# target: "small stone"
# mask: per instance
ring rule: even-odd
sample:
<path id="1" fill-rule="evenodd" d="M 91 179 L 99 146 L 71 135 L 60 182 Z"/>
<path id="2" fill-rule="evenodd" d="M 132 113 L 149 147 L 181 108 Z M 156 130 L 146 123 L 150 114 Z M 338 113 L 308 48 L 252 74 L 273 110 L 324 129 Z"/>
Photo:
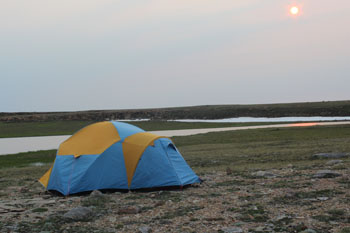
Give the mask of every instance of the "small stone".
<path id="1" fill-rule="evenodd" d="M 137 207 L 127 207 L 119 209 L 118 214 L 136 214 L 141 212 L 141 208 Z"/>
<path id="2" fill-rule="evenodd" d="M 236 227 L 229 227 L 225 228 L 220 229 L 225 233 L 239 233 L 243 232 L 242 228 Z"/>
<path id="3" fill-rule="evenodd" d="M 312 177 L 315 178 L 334 178 L 340 176 L 341 176 L 341 174 L 330 170 L 320 170 Z"/>
<path id="4" fill-rule="evenodd" d="M 30 166 L 38 167 L 46 165 L 44 163 L 40 162 L 34 162 L 36 163 L 31 163 Z"/>
<path id="5" fill-rule="evenodd" d="M 317 197 L 317 199 L 321 201 L 325 201 L 329 199 L 329 197 Z"/>
<path id="6" fill-rule="evenodd" d="M 332 159 L 341 158 L 350 157 L 350 153 L 318 153 L 320 154 L 315 154 L 311 157 L 314 159 L 323 159 L 334 158 Z"/>
<path id="7" fill-rule="evenodd" d="M 234 225 L 236 226 L 240 226 L 244 225 L 244 222 L 235 222 Z"/>
<path id="8" fill-rule="evenodd" d="M 117 218 L 115 217 L 110 217 L 108 218 L 109 222 L 113 222 L 112 223 L 116 222 Z"/>
<path id="9" fill-rule="evenodd" d="M 261 226 L 258 227 L 253 230 L 256 232 L 263 232 L 265 229 L 265 227 Z"/>
<path id="10" fill-rule="evenodd" d="M 257 172 L 252 173 L 253 176 L 262 177 L 270 178 L 278 176 L 270 172 L 266 171 L 259 171 Z"/>
<path id="11" fill-rule="evenodd" d="M 72 209 L 63 215 L 64 218 L 69 219 L 75 221 L 85 220 L 91 217 L 93 213 L 91 209 L 87 207 L 77 207 Z"/>
<path id="12" fill-rule="evenodd" d="M 28 193 L 29 191 L 29 189 L 25 187 L 21 188 L 19 191 L 22 193 Z"/>
<path id="13" fill-rule="evenodd" d="M 278 216 L 274 219 L 277 221 L 285 220 L 286 219 L 290 219 L 291 217 L 284 214 Z"/>
<path id="14" fill-rule="evenodd" d="M 194 231 L 191 227 L 187 226 L 182 226 L 182 231 L 185 232 L 193 232 Z"/>
<path id="15" fill-rule="evenodd" d="M 148 226 L 144 226 L 139 228 L 139 233 L 150 233 L 151 232 L 151 228 Z"/>
<path id="16" fill-rule="evenodd" d="M 171 200 L 167 200 L 166 203 L 168 205 L 172 205 L 173 203 L 173 201 Z"/>
<path id="17" fill-rule="evenodd" d="M 103 196 L 104 195 L 101 191 L 97 190 L 93 190 L 90 194 L 90 196 L 97 197 Z"/>
<path id="18" fill-rule="evenodd" d="M 154 206 L 154 207 L 158 207 L 164 205 L 165 203 L 165 201 L 161 201 L 163 200 L 156 202 Z"/>
<path id="19" fill-rule="evenodd" d="M 330 165 L 330 166 L 341 163 L 344 161 L 342 160 L 331 160 L 327 162 L 326 165 Z"/>
<path id="20" fill-rule="evenodd" d="M 299 233 L 317 233 L 315 230 L 311 229 L 307 229 L 301 232 Z"/>

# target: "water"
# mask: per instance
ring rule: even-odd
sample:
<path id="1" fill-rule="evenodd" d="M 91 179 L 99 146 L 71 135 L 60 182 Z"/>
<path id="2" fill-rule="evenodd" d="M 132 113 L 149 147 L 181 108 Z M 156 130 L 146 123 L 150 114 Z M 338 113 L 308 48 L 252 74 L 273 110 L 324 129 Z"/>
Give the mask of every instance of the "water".
<path id="1" fill-rule="evenodd" d="M 9 154 L 13 154 L 23 152 L 42 150 L 44 150 L 57 149 L 59 144 L 65 140 L 70 137 L 70 135 L 66 135 L 64 136 L 49 136 L 29 137 L 7 138 L 1 138 L 0 141 L 0 155 Z"/>
<path id="2" fill-rule="evenodd" d="M 0 138 L 0 155 L 8 154 L 12 154 L 31 151 L 44 150 L 57 149 L 61 143 L 65 140 L 71 136 L 69 135 L 64 135 L 62 136 L 49 136 L 29 137 L 7 138 Z M 175 120 L 181 122 L 252 122 L 308 122 L 333 121 L 350 120 L 350 117 L 292 117 L 270 118 L 262 118 L 242 117 L 240 118 L 236 118 L 213 120 Z M 306 124 L 281 124 L 279 125 L 274 125 L 239 127 L 222 128 L 200 129 L 177 130 L 161 131 L 154 131 L 155 134 L 170 137 L 175 136 L 179 136 L 194 135 L 194 134 L 228 130 L 235 130 L 253 128 L 281 127 L 302 126 L 309 126 Z M 350 121 L 346 122 L 340 122 L 320 123 L 316 125 L 327 124 L 350 124 Z"/>
<path id="3" fill-rule="evenodd" d="M 255 122 L 310 122 L 331 121 L 345 121 L 350 120 L 350 116 L 347 116 L 343 117 L 278 117 L 274 118 L 258 117 L 246 117 L 230 118 L 222 119 L 206 120 L 190 119 L 176 120 L 172 120 L 170 121 L 185 122 L 195 122 L 226 123 L 234 123 Z"/>

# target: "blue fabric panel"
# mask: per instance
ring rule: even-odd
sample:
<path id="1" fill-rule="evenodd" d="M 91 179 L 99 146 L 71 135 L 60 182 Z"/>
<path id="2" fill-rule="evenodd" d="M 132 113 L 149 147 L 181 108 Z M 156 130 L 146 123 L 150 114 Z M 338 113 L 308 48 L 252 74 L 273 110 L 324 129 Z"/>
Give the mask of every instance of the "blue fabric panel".
<path id="1" fill-rule="evenodd" d="M 74 160 L 74 156 L 56 156 L 56 157 L 51 173 L 47 188 L 49 190 L 55 190 L 63 194 L 64 194 L 68 183 L 68 176 L 72 168 L 72 165 Z"/>
<path id="2" fill-rule="evenodd" d="M 181 185 L 185 185 L 195 183 L 199 183 L 200 181 L 199 177 L 196 175 L 186 162 L 180 153 L 169 139 L 164 138 L 159 139 L 162 144 L 164 149 L 165 149 L 171 164 L 175 170 L 178 177 L 181 182 Z"/>
<path id="3" fill-rule="evenodd" d="M 72 166 L 73 166 L 73 171 L 71 175 L 70 176 L 68 184 L 68 194 L 71 194 L 83 191 L 87 191 L 85 190 L 80 190 L 76 189 L 80 186 L 80 181 L 81 177 L 85 174 L 86 170 L 91 166 L 99 156 L 100 155 L 83 155 L 77 158 L 76 158 Z"/>
<path id="4" fill-rule="evenodd" d="M 131 184 L 131 189 L 147 188 L 169 186 L 177 186 L 181 184 L 176 174 L 174 169 L 170 163 L 164 150 L 159 140 L 159 139 L 154 142 L 154 146 L 148 146 L 141 157 L 138 164 L 133 177 Z"/>
<path id="5" fill-rule="evenodd" d="M 110 147 L 100 155 L 98 157 L 93 164 L 86 169 L 84 169 L 84 173 L 72 189 L 70 193 L 74 193 L 98 189 L 128 189 L 127 177 L 126 172 L 121 142 L 117 142 Z"/>
<path id="6" fill-rule="evenodd" d="M 47 190 L 55 190 L 61 192 L 64 196 L 75 192 L 74 190 L 77 183 L 88 167 L 94 162 L 98 155 L 83 155 L 77 158 L 72 155 L 67 155 L 63 156 L 56 156 L 55 163 L 51 174 Z"/>
<path id="7" fill-rule="evenodd" d="M 137 127 L 126 123 L 114 121 L 111 121 L 116 128 L 121 139 L 124 139 L 129 136 L 137 133 L 144 132 L 146 132 L 145 131 Z"/>

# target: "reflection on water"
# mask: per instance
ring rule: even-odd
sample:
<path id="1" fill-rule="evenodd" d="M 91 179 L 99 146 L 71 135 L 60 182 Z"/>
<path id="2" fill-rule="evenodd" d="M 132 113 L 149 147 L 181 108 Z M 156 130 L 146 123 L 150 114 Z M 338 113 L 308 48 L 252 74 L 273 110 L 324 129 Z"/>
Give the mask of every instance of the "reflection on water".
<path id="1" fill-rule="evenodd" d="M 274 118 L 258 117 L 245 117 L 231 118 L 221 119 L 207 120 L 187 119 L 179 120 L 175 120 L 173 121 L 184 122 L 201 122 L 222 123 L 234 123 L 255 122 L 299 122 L 330 121 L 341 121 L 350 120 L 350 116 L 347 116 L 343 117 L 278 117 Z"/>

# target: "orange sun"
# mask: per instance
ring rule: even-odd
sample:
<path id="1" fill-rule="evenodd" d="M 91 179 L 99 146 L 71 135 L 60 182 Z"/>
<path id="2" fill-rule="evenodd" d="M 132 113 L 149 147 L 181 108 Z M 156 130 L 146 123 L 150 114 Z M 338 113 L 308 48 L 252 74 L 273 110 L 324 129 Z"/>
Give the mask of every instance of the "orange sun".
<path id="1" fill-rule="evenodd" d="M 292 6 L 290 9 L 290 13 L 293 15 L 298 15 L 300 11 L 298 7 L 296 6 Z"/>

